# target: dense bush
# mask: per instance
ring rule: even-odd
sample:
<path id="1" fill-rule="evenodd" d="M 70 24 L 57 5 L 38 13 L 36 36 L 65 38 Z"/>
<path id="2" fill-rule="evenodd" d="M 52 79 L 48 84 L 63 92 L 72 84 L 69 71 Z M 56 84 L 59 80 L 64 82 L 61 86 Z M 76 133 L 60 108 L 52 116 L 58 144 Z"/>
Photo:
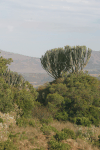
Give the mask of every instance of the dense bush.
<path id="1" fill-rule="evenodd" d="M 28 124 L 28 120 L 26 118 L 22 117 L 17 119 L 16 120 L 16 124 L 20 127 L 24 126 L 25 128 Z"/>
<path id="2" fill-rule="evenodd" d="M 11 141 L 8 139 L 7 141 L 0 143 L 0 150 L 18 150 L 18 149 L 13 143 L 13 141 Z"/>
<path id="3" fill-rule="evenodd" d="M 7 71 L 3 69 L 1 72 L 0 83 L 0 110 L 2 113 L 6 113 L 12 111 L 14 111 L 14 103 L 16 103 L 17 104 L 19 109 L 22 109 L 22 112 L 21 117 L 28 117 L 26 118 L 32 117 L 32 113 L 33 109 L 36 105 L 34 105 L 34 102 L 38 101 L 39 102 L 45 106 L 48 110 L 48 111 L 52 112 L 52 117 L 53 117 L 59 120 L 66 121 L 68 120 L 80 125 L 89 126 L 90 126 L 91 123 L 97 126 L 99 125 L 100 121 L 100 111 L 99 106 L 100 108 L 100 81 L 94 77 L 90 76 L 88 73 L 84 73 L 81 71 L 77 73 L 64 74 L 62 77 L 55 80 L 51 82 L 47 85 L 39 87 L 36 91 L 33 87 L 28 81 L 24 82 L 23 78 L 21 76 L 17 76 L 18 78 L 18 84 L 15 86 L 6 83 L 6 78 L 4 78 L 3 75 L 6 77 L 6 76 L 11 75 L 12 80 L 11 83 L 13 83 L 13 72 L 7 72 Z M 45 112 L 39 112 L 42 113 L 42 114 L 41 118 L 42 122 L 46 122 L 45 118 L 43 117 Z M 3 68 L 8 68 L 3 64 L 1 62 L 1 67 Z M 7 60 L 0 58 L 0 60 L 5 61 L 5 65 L 7 62 Z M 20 87 L 20 83 L 21 85 L 23 82 L 23 86 Z M 11 59 L 8 62 L 10 63 Z"/>
<path id="4" fill-rule="evenodd" d="M 59 141 L 63 140 L 67 140 L 69 138 L 75 139 L 76 136 L 75 135 L 74 131 L 73 131 L 69 129 L 65 128 L 63 129 L 62 130 L 62 131 L 56 133 L 56 135 L 54 135 L 54 138 Z"/>
<path id="5" fill-rule="evenodd" d="M 58 142 L 62 140 L 67 140 L 68 139 L 68 135 L 64 132 L 58 132 L 58 134 L 57 132 L 55 136 L 54 134 L 54 137 Z"/>
<path id="6" fill-rule="evenodd" d="M 66 133 L 68 135 L 68 139 L 69 138 L 75 139 L 76 138 L 75 135 L 74 131 L 71 130 L 67 128 L 65 128 L 61 130 L 65 132 L 63 133 Z"/>
<path id="7" fill-rule="evenodd" d="M 0 123 L 3 123 L 3 119 L 1 117 L 0 119 Z"/>
<path id="8" fill-rule="evenodd" d="M 90 127 L 92 123 L 89 119 L 90 118 L 82 117 L 77 117 L 72 119 L 74 124 L 75 122 L 77 125 L 81 125 Z"/>
<path id="9" fill-rule="evenodd" d="M 59 122 L 59 120 L 65 121 L 68 120 L 68 115 L 66 111 L 62 111 L 64 112 L 57 112 L 56 116 L 55 114 L 55 120 L 56 118 Z"/>
<path id="10" fill-rule="evenodd" d="M 44 88 L 44 87 L 39 90 L 38 91 L 40 95 L 38 101 L 42 103 L 42 104 L 46 104 L 52 112 L 55 112 L 55 115 L 54 115 L 56 119 L 65 121 L 66 120 L 73 121 L 77 124 L 80 124 L 86 126 L 90 126 L 91 123 L 97 126 L 99 126 L 98 125 L 100 121 L 100 109 L 98 109 L 100 106 L 100 81 L 94 77 L 91 76 L 87 73 L 83 73 L 81 70 L 78 74 L 74 73 L 71 73 L 66 77 L 59 80 L 58 79 L 51 82 L 50 83 L 47 87 Z M 42 94 L 42 93 L 44 93 L 44 99 Z M 75 119 L 76 117 L 76 121 Z"/>
<path id="11" fill-rule="evenodd" d="M 70 150 L 71 148 L 71 146 L 66 143 L 62 143 L 57 141 L 53 139 L 52 139 L 48 142 L 49 148 L 51 150 Z"/>
<path id="12" fill-rule="evenodd" d="M 13 97 L 12 92 L 9 86 L 7 86 L 9 85 L 5 83 L 4 79 L 0 77 L 0 110 L 2 113 L 6 113 L 14 110 L 13 105 Z"/>

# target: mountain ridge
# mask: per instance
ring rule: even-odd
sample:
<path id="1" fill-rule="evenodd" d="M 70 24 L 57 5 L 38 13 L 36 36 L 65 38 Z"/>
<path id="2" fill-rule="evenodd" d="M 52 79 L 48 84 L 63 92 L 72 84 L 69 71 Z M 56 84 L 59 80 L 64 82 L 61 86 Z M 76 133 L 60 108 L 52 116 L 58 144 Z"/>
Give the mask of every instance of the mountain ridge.
<path id="1" fill-rule="evenodd" d="M 1 50 L 0 49 L 1 54 L 0 52 L 0 57 L 2 56 L 4 58 L 9 59 L 7 58 L 12 58 L 13 60 L 13 62 L 11 62 L 11 65 L 7 65 L 10 70 L 14 72 L 18 72 L 16 73 L 23 75 L 25 79 L 31 83 L 31 84 L 36 85 L 40 85 L 45 83 L 46 82 L 51 82 L 53 79 L 42 67 L 41 63 L 40 58 L 33 57 L 27 56 L 21 54 L 17 54 L 12 52 L 8 52 Z M 91 56 L 87 65 L 83 70 L 83 71 L 88 70 L 88 73 L 91 75 L 98 77 L 99 74 L 100 76 L 100 52 L 98 51 L 92 51 Z M 29 76 L 31 77 L 28 77 Z M 42 81 L 44 82 L 41 82 Z"/>

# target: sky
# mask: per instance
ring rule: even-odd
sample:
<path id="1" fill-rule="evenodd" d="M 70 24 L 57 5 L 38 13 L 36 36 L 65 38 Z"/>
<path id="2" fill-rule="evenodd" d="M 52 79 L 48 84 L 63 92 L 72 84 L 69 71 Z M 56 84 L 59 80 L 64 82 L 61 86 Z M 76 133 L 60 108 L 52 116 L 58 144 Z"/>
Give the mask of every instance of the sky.
<path id="1" fill-rule="evenodd" d="M 81 46 L 85 45 L 86 47 L 91 49 L 94 51 L 100 51 L 100 0 L 0 0 L 0 49 L 4 51 L 11 52 L 24 55 L 27 56 L 33 57 L 40 58 L 45 54 L 47 50 L 49 50 L 60 47 L 63 47 L 67 45 L 71 46 L 77 46 L 77 45 Z"/>

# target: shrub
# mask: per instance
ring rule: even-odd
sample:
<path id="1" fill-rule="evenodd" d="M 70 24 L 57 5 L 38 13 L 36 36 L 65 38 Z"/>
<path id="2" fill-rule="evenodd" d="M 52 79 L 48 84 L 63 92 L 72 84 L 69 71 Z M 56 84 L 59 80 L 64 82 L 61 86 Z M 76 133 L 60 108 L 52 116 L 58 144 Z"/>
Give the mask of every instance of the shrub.
<path id="1" fill-rule="evenodd" d="M 63 132 L 67 134 L 68 138 L 70 138 L 75 139 L 75 135 L 74 131 L 73 131 L 69 129 L 65 128 L 61 130 L 63 131 Z"/>
<path id="2" fill-rule="evenodd" d="M 34 120 L 30 120 L 29 123 L 30 126 L 35 127 L 35 121 Z"/>
<path id="3" fill-rule="evenodd" d="M 76 117 L 74 120 L 77 125 L 81 125 L 90 127 L 92 122 L 88 119 L 90 118 L 82 117 Z"/>
<path id="4" fill-rule="evenodd" d="M 31 117 L 31 112 L 34 106 L 34 100 L 32 96 L 29 92 L 24 89 L 20 90 L 18 93 L 17 91 L 16 98 L 16 103 L 23 111 L 23 116 L 29 118 Z"/>
<path id="5" fill-rule="evenodd" d="M 100 142 L 100 135 L 98 135 L 99 140 Z"/>
<path id="6" fill-rule="evenodd" d="M 25 128 L 28 124 L 28 119 L 27 119 L 23 117 L 22 118 L 18 118 L 16 121 L 16 124 L 20 127 L 24 126 Z"/>
<path id="7" fill-rule="evenodd" d="M 46 126 L 46 124 L 43 124 L 41 128 L 40 129 L 44 134 L 45 135 L 50 135 L 51 127 L 50 126 Z"/>
<path id="8" fill-rule="evenodd" d="M 1 90 L 0 88 L 0 110 L 3 114 L 4 113 L 10 112 L 14 110 L 13 105 L 13 96 L 10 88 L 9 87 L 6 89 Z M 1 81 L 0 80 L 0 82 L 1 82 Z M 2 86 L 3 86 L 3 85 L 2 84 Z"/>
<path id="9" fill-rule="evenodd" d="M 70 150 L 71 149 L 70 145 L 69 145 L 66 143 L 67 144 L 63 143 L 59 143 L 59 142 L 54 140 L 50 140 L 48 143 L 49 147 L 50 150 Z"/>
<path id="10" fill-rule="evenodd" d="M 7 141 L 1 143 L 0 141 L 0 150 L 18 150 L 18 149 L 13 143 L 13 142 L 8 139 Z"/>
<path id="11" fill-rule="evenodd" d="M 58 142 L 62 140 L 67 140 L 68 138 L 68 136 L 65 132 L 61 131 L 62 132 L 57 132 L 55 136 L 54 134 L 54 137 Z"/>
<path id="12" fill-rule="evenodd" d="M 68 120 L 68 116 L 67 112 L 63 111 L 64 112 L 60 112 L 55 115 L 55 120 L 56 118 L 59 122 L 59 120 L 65 121 Z"/>
<path id="13" fill-rule="evenodd" d="M 93 116 L 89 116 L 89 118 L 92 123 L 93 124 L 98 127 L 99 127 L 99 123 L 100 121 L 99 120 L 94 118 Z"/>
<path id="14" fill-rule="evenodd" d="M 99 138 L 98 141 L 94 141 L 93 145 L 98 147 L 99 149 L 100 147 L 100 135 L 97 137 Z"/>
<path id="15" fill-rule="evenodd" d="M 58 93 L 54 93 L 52 94 L 48 94 L 46 98 L 46 101 L 51 103 L 56 106 L 61 104 L 62 102 L 63 100 L 64 102 L 64 98 L 60 95 Z"/>
<path id="16" fill-rule="evenodd" d="M 55 127 L 49 126 L 51 129 L 53 131 L 57 133 L 58 131 Z"/>
<path id="17" fill-rule="evenodd" d="M 53 118 L 51 117 L 50 117 L 47 119 L 43 118 L 41 121 L 41 123 L 46 123 L 48 126 L 48 122 L 49 123 L 53 122 Z"/>
<path id="18" fill-rule="evenodd" d="M 0 118 L 0 123 L 3 123 L 4 122 L 2 118 Z"/>

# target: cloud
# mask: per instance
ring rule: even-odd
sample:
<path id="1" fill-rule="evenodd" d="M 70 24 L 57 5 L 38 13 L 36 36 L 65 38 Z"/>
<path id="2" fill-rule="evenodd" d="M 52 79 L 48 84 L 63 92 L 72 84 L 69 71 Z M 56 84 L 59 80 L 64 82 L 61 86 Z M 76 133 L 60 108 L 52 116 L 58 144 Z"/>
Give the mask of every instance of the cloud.
<path id="1" fill-rule="evenodd" d="M 0 24 L 6 20 L 6 25 L 5 25 L 9 31 L 10 32 L 12 32 L 14 30 L 15 26 L 18 27 L 41 29 L 51 31 L 67 31 L 69 28 L 69 31 L 73 31 L 77 30 L 77 32 L 89 31 L 100 29 L 99 25 L 100 7 L 100 1 L 98 0 L 51 0 L 40 0 L 36 1 L 30 0 L 3 0 L 0 6 L 0 10 L 2 7 L 2 14 L 0 14 L 1 19 Z M 9 22 L 9 20 L 12 20 L 12 23 L 8 24 L 7 21 Z M 4 6 L 6 6 L 6 9 L 4 9 Z M 17 24 L 13 22 L 15 22 L 16 20 Z"/>
<path id="2" fill-rule="evenodd" d="M 12 32 L 14 29 L 14 27 L 10 25 L 8 26 L 7 27 L 9 32 Z"/>

